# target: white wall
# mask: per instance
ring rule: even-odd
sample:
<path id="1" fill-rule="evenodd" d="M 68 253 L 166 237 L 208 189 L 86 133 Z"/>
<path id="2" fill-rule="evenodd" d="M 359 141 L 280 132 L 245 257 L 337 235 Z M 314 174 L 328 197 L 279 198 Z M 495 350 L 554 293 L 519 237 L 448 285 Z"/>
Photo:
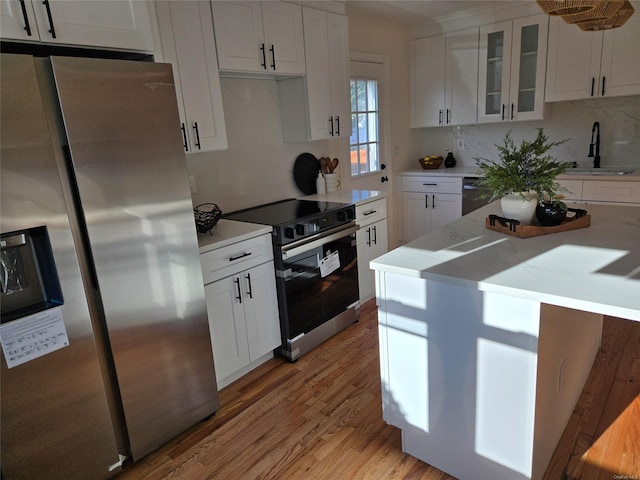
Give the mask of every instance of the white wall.
<path id="1" fill-rule="evenodd" d="M 535 137 L 537 128 L 543 128 L 552 141 L 570 139 L 566 143 L 551 150 L 550 154 L 562 161 L 574 161 L 583 167 L 593 167 L 593 159 L 587 158 L 593 123 L 597 120 L 600 124 L 601 138 L 601 167 L 622 166 L 640 168 L 640 96 L 596 99 L 548 104 L 547 120 L 542 121 L 520 122 L 453 127 L 416 129 L 419 133 L 424 154 L 444 154 L 444 149 L 451 148 L 459 166 L 475 166 L 474 157 L 496 158 L 497 152 L 496 144 L 502 145 L 504 136 L 512 128 L 512 136 L 518 144 L 523 138 L 531 139 Z M 404 164 L 404 169 L 415 169 L 418 165 L 409 157 Z M 462 139 L 466 145 L 464 150 L 456 150 L 456 139 Z"/>
<path id="2" fill-rule="evenodd" d="M 278 86 L 276 80 L 260 79 L 220 78 L 229 149 L 224 151 L 186 155 L 189 172 L 195 176 L 198 192 L 192 195 L 194 205 L 207 202 L 217 203 L 224 212 L 303 195 L 295 184 L 293 177 L 293 165 L 299 154 L 308 151 L 317 157 L 333 155 L 337 148 L 334 140 L 307 142 L 285 143 L 282 139 L 282 126 L 279 102 Z"/>

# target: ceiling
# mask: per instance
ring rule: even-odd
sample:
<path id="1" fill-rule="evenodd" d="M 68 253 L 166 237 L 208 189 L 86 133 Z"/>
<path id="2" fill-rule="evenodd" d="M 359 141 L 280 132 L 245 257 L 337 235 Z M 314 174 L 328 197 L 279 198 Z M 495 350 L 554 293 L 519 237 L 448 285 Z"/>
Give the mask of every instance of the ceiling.
<path id="1" fill-rule="evenodd" d="M 476 13 L 480 14 L 490 9 L 511 7 L 515 5 L 522 5 L 524 1 L 502 0 L 495 0 L 489 1 L 479 0 L 351 0 L 343 0 L 351 13 L 360 11 L 386 17 L 408 26 L 415 26 L 438 22 L 438 20 L 455 15 L 470 15 Z"/>

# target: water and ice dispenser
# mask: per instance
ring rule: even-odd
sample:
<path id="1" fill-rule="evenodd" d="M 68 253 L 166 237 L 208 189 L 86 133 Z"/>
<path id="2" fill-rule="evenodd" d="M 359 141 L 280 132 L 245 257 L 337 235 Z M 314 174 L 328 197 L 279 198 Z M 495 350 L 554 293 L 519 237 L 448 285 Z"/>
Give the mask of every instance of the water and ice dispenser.
<path id="1" fill-rule="evenodd" d="M 22 317 L 43 311 L 63 304 L 63 297 L 46 226 L 40 226 L 29 229 L 0 234 L 0 289 L 1 323 L 6 323 Z"/>

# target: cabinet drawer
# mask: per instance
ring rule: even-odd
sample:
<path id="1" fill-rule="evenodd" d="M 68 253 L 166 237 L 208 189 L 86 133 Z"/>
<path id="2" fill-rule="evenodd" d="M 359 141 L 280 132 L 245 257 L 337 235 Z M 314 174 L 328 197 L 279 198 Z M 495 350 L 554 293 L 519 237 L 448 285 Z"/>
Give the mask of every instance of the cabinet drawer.
<path id="1" fill-rule="evenodd" d="M 565 198 L 567 200 L 581 200 L 582 196 L 583 180 L 558 180 L 557 183 L 568 190 L 568 192 L 564 192 Z"/>
<path id="2" fill-rule="evenodd" d="M 217 280 L 269 261 L 273 260 L 273 255 L 271 234 L 263 235 L 207 252 L 200 255 L 201 266 L 205 285 Z"/>
<path id="3" fill-rule="evenodd" d="M 626 181 L 591 181 L 585 180 L 583 185 L 582 196 L 582 201 L 597 201 L 627 203 L 640 203 L 640 182 Z"/>
<path id="4" fill-rule="evenodd" d="M 410 177 L 403 177 L 403 191 L 408 192 L 450 193 L 462 194 L 462 178 L 458 177 L 424 176 L 412 176 Z"/>
<path id="5" fill-rule="evenodd" d="M 356 212 L 356 223 L 361 226 L 369 224 L 386 218 L 386 199 L 381 199 L 366 203 L 361 205 L 357 205 L 355 210 Z"/>

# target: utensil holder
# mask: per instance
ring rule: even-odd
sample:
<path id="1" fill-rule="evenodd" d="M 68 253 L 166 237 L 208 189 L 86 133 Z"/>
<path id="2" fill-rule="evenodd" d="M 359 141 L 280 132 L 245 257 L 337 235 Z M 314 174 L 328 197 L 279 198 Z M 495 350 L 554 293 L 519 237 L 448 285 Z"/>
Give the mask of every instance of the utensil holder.
<path id="1" fill-rule="evenodd" d="M 338 189 L 339 185 L 338 174 L 334 173 L 325 173 L 324 175 L 326 186 L 326 192 L 329 193 L 334 192 Z"/>

